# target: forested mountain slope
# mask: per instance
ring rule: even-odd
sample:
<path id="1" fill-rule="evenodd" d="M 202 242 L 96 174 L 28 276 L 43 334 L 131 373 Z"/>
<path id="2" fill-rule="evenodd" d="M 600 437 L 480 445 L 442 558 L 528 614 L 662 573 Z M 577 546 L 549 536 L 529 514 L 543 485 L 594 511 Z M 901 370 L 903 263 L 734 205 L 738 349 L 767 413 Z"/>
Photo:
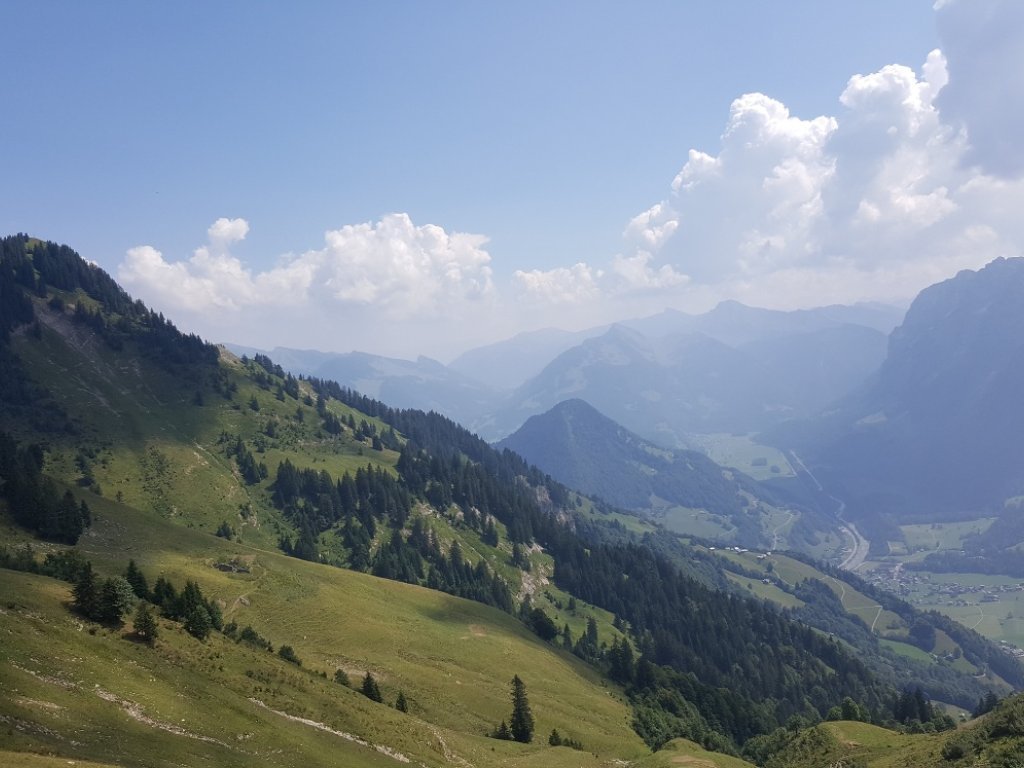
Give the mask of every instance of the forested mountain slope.
<path id="1" fill-rule="evenodd" d="M 714 517 L 736 532 L 730 540 L 745 546 L 777 547 L 778 537 L 772 535 L 770 510 L 796 519 L 801 511 L 775 509 L 788 505 L 772 491 L 740 472 L 719 466 L 702 453 L 680 449 L 670 450 L 647 441 L 606 417 L 583 400 L 573 399 L 560 403 L 544 414 L 532 417 L 516 432 L 495 446 L 516 452 L 566 485 L 602 499 L 615 506 L 643 512 L 654 520 L 663 519 L 668 512 L 678 508 L 692 509 Z"/>

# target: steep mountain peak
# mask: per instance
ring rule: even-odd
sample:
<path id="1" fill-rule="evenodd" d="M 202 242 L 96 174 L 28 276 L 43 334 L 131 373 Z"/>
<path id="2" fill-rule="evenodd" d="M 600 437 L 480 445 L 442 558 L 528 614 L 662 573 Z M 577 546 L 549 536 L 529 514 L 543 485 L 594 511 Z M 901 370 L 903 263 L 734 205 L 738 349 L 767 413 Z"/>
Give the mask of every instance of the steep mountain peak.
<path id="1" fill-rule="evenodd" d="M 913 302 L 903 323 L 891 334 L 888 357 L 882 369 L 882 385 L 891 388 L 894 394 L 919 399 L 910 392 L 920 386 L 937 387 L 949 376 L 956 376 L 960 391 L 949 396 L 966 394 L 963 388 L 972 380 L 979 385 L 996 370 L 1018 359 L 1024 343 L 1021 331 L 1024 326 L 1024 258 L 999 258 L 977 271 L 963 270 L 954 277 L 925 289 Z"/>
<path id="2" fill-rule="evenodd" d="M 530 418 L 518 431 L 499 443 L 499 447 L 512 449 L 561 482 L 619 506 L 660 518 L 671 508 L 698 509 L 730 521 L 730 529 L 737 539 L 749 545 L 768 544 L 758 516 L 750 513 L 751 499 L 765 498 L 768 493 L 738 471 L 726 471 L 706 456 L 691 450 L 671 450 L 651 442 L 632 432 L 581 398 L 561 401 L 547 412 Z"/>
<path id="3" fill-rule="evenodd" d="M 586 401 L 580 398 L 572 398 L 561 401 L 548 412 L 552 414 L 565 415 L 592 415 L 602 418 L 606 418 L 595 408 Z"/>
<path id="4" fill-rule="evenodd" d="M 864 499 L 864 515 L 877 515 L 884 497 L 886 508 L 903 519 L 930 519 L 1002 504 L 1003 499 L 1024 491 L 1020 470 L 1024 455 L 1019 436 L 1024 427 L 1024 414 L 1019 405 L 1020 392 L 1024 389 L 1024 258 L 997 259 L 978 271 L 962 271 L 954 277 L 925 289 L 913 302 L 901 326 L 890 335 L 888 355 L 876 378 L 848 407 L 842 428 L 826 427 L 825 447 L 817 457 L 821 465 Z"/>
<path id="5" fill-rule="evenodd" d="M 1000 257 L 977 271 L 963 270 L 954 277 L 924 289 L 913 302 L 902 324 L 892 333 L 892 351 L 899 351 L 901 345 L 922 332 L 940 330 L 960 335 L 967 332 L 973 333 L 982 327 L 989 331 L 1001 334 L 1018 332 L 1021 326 L 1017 322 L 1024 313 L 1024 258 L 1007 259 Z"/>
<path id="6" fill-rule="evenodd" d="M 718 303 L 708 314 L 717 314 L 721 315 L 736 314 L 747 314 L 757 311 L 767 311 L 765 310 L 758 310 L 737 300 L 731 299 L 726 299 Z"/>
<path id="7" fill-rule="evenodd" d="M 646 341 L 646 337 L 641 333 L 633 329 L 622 323 L 613 323 L 605 333 L 596 339 L 619 340 L 636 345 L 643 345 Z"/>
<path id="8" fill-rule="evenodd" d="M 449 368 L 500 391 L 513 389 L 541 371 L 555 357 L 586 339 L 599 335 L 606 330 L 606 325 L 577 332 L 551 328 L 520 333 L 509 339 L 469 350 L 450 362 Z"/>
<path id="9" fill-rule="evenodd" d="M 559 423 L 570 431 L 585 431 L 589 440 L 619 440 L 625 437 L 636 442 L 642 442 L 642 439 L 634 435 L 582 398 L 569 398 L 558 403 L 545 413 L 530 417 L 520 431 L 542 430 L 538 435 L 551 429 L 554 424 Z"/>
<path id="10" fill-rule="evenodd" d="M 563 357 L 571 357 L 575 351 L 581 353 L 584 358 L 590 361 L 613 365 L 628 365 L 638 360 L 655 360 L 655 353 L 646 337 L 641 333 L 622 324 L 613 324 L 606 332 L 599 336 L 588 339 L 577 347 L 564 353 Z M 553 364 L 558 362 L 557 357 Z"/>

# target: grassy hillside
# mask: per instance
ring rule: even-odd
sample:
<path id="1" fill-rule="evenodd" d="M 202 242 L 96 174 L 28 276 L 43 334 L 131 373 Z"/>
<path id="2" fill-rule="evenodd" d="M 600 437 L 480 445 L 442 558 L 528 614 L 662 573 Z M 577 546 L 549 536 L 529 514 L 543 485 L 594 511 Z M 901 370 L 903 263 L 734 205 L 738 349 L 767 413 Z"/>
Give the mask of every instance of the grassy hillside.
<path id="1" fill-rule="evenodd" d="M 675 739 L 664 746 L 661 750 L 650 756 L 642 759 L 633 764 L 635 768 L 673 768 L 679 766 L 687 768 L 753 768 L 753 764 L 739 758 L 706 750 L 693 742 L 685 739 Z"/>
<path id="2" fill-rule="evenodd" d="M 242 481 L 237 462 L 228 455 L 229 439 L 240 439 L 271 472 L 286 458 L 301 468 L 324 469 L 336 478 L 370 464 L 392 468 L 398 455 L 390 450 L 373 450 L 368 440 L 358 440 L 350 429 L 336 436 L 325 433 L 305 385 L 300 398 L 278 398 L 271 383 L 260 387 L 253 375 L 265 373 L 255 364 L 244 365 L 238 358 L 223 354 L 221 365 L 202 372 L 198 382 L 174 375 L 155 361 L 125 349 L 114 350 L 87 327 L 74 323 L 68 315 L 40 303 L 35 309 L 42 328 L 38 339 L 23 333 L 12 338 L 12 347 L 32 376 L 50 395 L 52 404 L 69 415 L 73 430 L 47 434 L 49 473 L 68 482 L 88 486 L 139 508 L 153 509 L 188 526 L 214 531 L 223 520 L 232 523 L 247 542 L 276 546 L 280 516 L 272 507 L 267 490 L 273 476 L 251 486 Z M 332 414 L 343 419 L 355 413 L 341 403 L 331 402 Z M 32 425 L 13 422 L 14 431 L 35 435 Z M 375 421 L 359 413 L 359 421 Z"/>
<path id="3" fill-rule="evenodd" d="M 218 765 L 246 765 L 256 754 L 268 764 L 334 764 L 343 755 L 347 765 L 394 764 L 378 753 L 284 715 L 309 719 L 375 744 L 385 744 L 427 765 L 445 764 L 444 749 L 474 764 L 516 764 L 540 750 L 536 765 L 559 764 L 563 752 L 578 761 L 582 753 L 543 746 L 552 727 L 601 755 L 631 759 L 645 750 L 630 726 L 631 713 L 620 692 L 605 687 L 593 668 L 537 639 L 515 620 L 499 611 L 440 593 L 252 549 L 175 526 L 158 517 L 110 503 L 104 506 L 80 549 L 107 574 L 134 556 L 151 578 L 161 572 L 180 584 L 188 576 L 224 605 L 226 618 L 253 626 L 276 646 L 290 643 L 304 664 L 301 670 L 273 656 L 215 634 L 204 645 L 165 621 L 155 649 L 124 639 L 122 631 L 87 626 L 67 609 L 69 586 L 56 580 L 0 570 L 0 593 L 16 596 L 0 616 L 6 638 L 0 670 L 4 688 L 19 693 L 2 705 L 8 722 L 23 724 L 0 737 L 5 748 L 54 750 L 62 755 L 145 766 L 157 742 L 169 765 L 214 758 Z M 508 681 L 518 672 L 526 683 L 537 724 L 537 744 L 526 748 L 483 737 L 510 712 Z M 341 668 L 355 681 L 369 670 L 378 680 L 387 703 L 403 690 L 411 708 L 407 716 L 333 682 L 334 670 Z M 232 560 L 246 563 L 250 574 L 224 573 L 213 565 Z"/>
<path id="4" fill-rule="evenodd" d="M 821 766 L 862 766 L 872 768 L 1013 768 L 1024 764 L 1024 729 L 1021 716 L 1024 711 L 1024 698 L 1015 697 L 1000 704 L 993 712 L 958 730 L 939 734 L 901 734 L 864 723 L 852 722 L 829 722 L 789 736 L 787 746 L 764 762 L 765 768 L 817 768 Z"/>
<path id="5" fill-rule="evenodd" d="M 840 721 L 825 723 L 789 736 L 786 747 L 765 762 L 765 768 L 818 768 L 822 766 L 863 766 L 867 768 L 895 768 L 899 766 L 923 766 L 938 753 L 939 738 L 932 736 L 913 736 L 899 733 L 865 723 Z"/>
<path id="6" fill-rule="evenodd" d="M 126 701 L 144 702 L 145 716 L 177 723 L 174 692 L 185 678 L 211 698 L 198 722 L 231 725 L 220 712 L 237 712 L 239 734 L 257 730 L 282 747 L 310 728 L 270 712 L 246 712 L 255 687 L 271 709 L 324 722 L 377 744 L 428 744 L 436 730 L 453 755 L 470 755 L 472 764 L 517 764 L 522 748 L 483 737 L 510 714 L 508 683 L 514 673 L 526 681 L 537 721 L 536 744 L 542 748 L 552 727 L 600 755 L 630 757 L 646 750 L 630 726 L 631 712 L 621 693 L 607 687 L 596 670 L 539 639 L 510 615 L 437 592 L 290 558 L 274 551 L 280 535 L 295 531 L 272 501 L 273 468 L 284 460 L 338 477 L 371 464 L 393 473 L 398 454 L 345 425 L 350 419 L 383 434 L 386 425 L 333 399 L 324 408 L 343 425 L 337 434 L 327 431 L 310 386 L 302 382 L 296 396 L 279 392 L 283 379 L 227 354 L 193 381 L 132 350 L 132 338 L 117 350 L 62 310 L 37 301 L 38 328 L 30 335 L 24 327 L 10 340 L 26 370 L 48 395 L 44 406 L 66 415 L 70 428 L 47 431 L 47 473 L 89 503 L 95 521 L 77 547 L 106 575 L 118 574 L 132 557 L 152 580 L 161 573 L 179 585 L 191 578 L 222 605 L 226 619 L 252 625 L 275 645 L 290 644 L 304 663 L 304 672 L 215 635 L 204 647 L 168 623 L 154 651 L 131 643 L 106 628 L 90 635 L 67 609 L 68 585 L 37 577 L 3 573 L 11 581 L 0 592 L 25 598 L 25 608 L 3 614 L 24 643 L 5 645 L 3 674 L 12 686 L 30 689 L 18 659 L 36 659 L 39 674 L 59 676 L 62 657 L 82 659 L 96 677 L 90 682 Z M 60 709 L 10 702 L 9 721 L 31 725 L 11 728 L 0 743 L 20 749 L 51 749 L 77 757 L 141 765 L 153 745 L 153 726 L 141 727 L 119 741 L 133 743 L 136 754 L 109 746 L 116 721 L 109 701 L 68 694 Z M 549 584 L 552 558 L 539 551 L 529 552 L 530 574 L 508 564 L 509 544 L 491 548 L 455 518 L 423 508 L 430 528 L 447 547 L 457 540 L 468 563 L 484 559 L 521 595 L 534 594 L 535 602 L 578 637 L 595 618 L 602 639 L 621 637 L 608 613 L 582 603 L 567 612 L 568 595 Z M 402 716 L 332 682 L 335 669 L 345 669 L 355 683 L 369 670 L 378 680 L 388 703 L 403 691 L 411 714 Z M 82 731 L 107 734 L 88 747 L 77 747 L 39 719 L 55 712 Z M 271 470 L 264 479 L 247 483 L 228 447 L 237 439 Z M 125 689 L 107 668 L 128 653 L 128 665 L 140 665 L 154 685 Z M 52 645 L 54 656 L 40 654 L 36 631 L 22 625 L 35 616 L 63 640 Z M 314 728 L 307 752 L 337 756 L 336 737 Z M 348 765 L 377 764 L 378 754 L 341 739 Z M 218 745 L 156 728 L 161 739 L 216 753 Z M 32 419 L 12 417 L 7 424 L 22 439 L 40 434 Z M 544 748 L 543 765 L 582 758 L 577 750 Z M 218 764 L 245 764 L 244 751 L 229 750 L 215 757 Z M 341 721 L 332 712 L 339 694 L 355 704 Z M 226 520 L 237 533 L 231 542 L 210 535 Z M 28 534 L 4 525 L 7 544 L 28 540 Z M 410 717 L 421 724 L 417 739 L 408 734 Z M 82 294 L 65 293 L 62 300 L 89 303 Z M 323 552 L 331 554 L 332 533 L 321 539 Z M 433 765 L 437 757 L 425 753 L 416 760 Z M 38 690 L 25 701 L 50 701 Z M 253 665 L 256 659 L 269 665 L 266 673 Z"/>

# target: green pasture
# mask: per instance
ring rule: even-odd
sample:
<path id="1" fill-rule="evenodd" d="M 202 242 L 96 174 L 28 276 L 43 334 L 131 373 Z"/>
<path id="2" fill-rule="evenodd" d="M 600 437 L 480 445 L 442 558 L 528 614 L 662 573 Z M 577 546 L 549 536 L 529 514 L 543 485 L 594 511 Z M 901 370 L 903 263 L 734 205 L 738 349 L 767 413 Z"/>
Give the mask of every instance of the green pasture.
<path id="1" fill-rule="evenodd" d="M 197 579 L 206 593 L 220 600 L 227 619 L 252 625 L 275 645 L 290 644 L 304 663 L 302 669 L 214 634 L 205 644 L 186 636 L 177 625 L 163 621 L 156 650 L 125 640 L 122 632 L 101 628 L 93 633 L 65 608 L 70 587 L 54 580 L 0 570 L 0 593 L 18 595 L 17 606 L 2 613 L 3 631 L 16 639 L 4 646 L 0 669 L 5 690 L 28 691 L 5 705 L 4 715 L 37 724 L 37 738 L 19 735 L 12 741 L 0 740 L 0 747 L 18 750 L 45 747 L 69 756 L 134 765 L 194 764 L 201 759 L 232 766 L 287 746 L 296 754 L 333 755 L 348 765 L 383 765 L 379 754 L 327 733 L 269 711 L 315 720 L 368 741 L 410 751 L 428 765 L 442 764 L 440 742 L 474 764 L 531 764 L 538 746 L 524 748 L 483 738 L 508 712 L 508 679 L 519 673 L 527 685 L 540 736 L 555 728 L 600 754 L 632 758 L 646 751 L 630 727 L 630 712 L 621 692 L 605 687 L 595 672 L 574 657 L 540 641 L 510 616 L 484 606 L 420 588 L 262 552 L 173 525 L 158 517 L 123 509 L 105 513 L 80 548 L 105 573 L 113 573 L 134 556 L 151 580 L 161 572 L 180 585 L 186 577 Z M 345 669 L 356 683 L 369 670 L 378 680 L 387 702 L 403 691 L 410 704 L 409 716 L 374 703 L 332 681 L 335 669 Z M 230 749 L 126 719 L 127 700 L 161 723 L 189 723 L 188 731 L 224 741 Z M 55 736 L 54 718 L 94 738 L 73 749 Z M 230 560 L 245 564 L 250 573 L 225 573 L 212 566 Z M 570 750 L 556 750 L 536 764 L 564 764 Z M 84 682 L 72 691 L 43 680 L 68 677 Z M 118 698 L 96 701 L 92 689 L 98 685 Z M 155 748 L 168 762 L 146 763 L 144 754 Z M 130 742 L 139 754 L 123 753 L 115 745 Z M 224 739 L 207 730 L 213 724 L 232 738 Z M 251 704 L 250 697 L 265 702 L 270 710 Z M 592 609 L 580 605 L 580 621 Z M 294 764 L 277 758 L 264 764 Z"/>
<path id="2" fill-rule="evenodd" d="M 955 522 L 939 522 L 928 524 L 905 525 L 900 527 L 907 548 L 910 553 L 921 551 L 925 552 L 961 549 L 965 538 L 981 533 L 988 529 L 994 521 L 995 517 L 986 517 L 974 520 Z"/>
<path id="3" fill-rule="evenodd" d="M 660 521 L 669 530 L 679 534 L 695 536 L 712 540 L 731 541 L 735 535 L 736 529 L 723 517 L 707 511 L 677 506 L 673 506 L 665 511 Z"/>
<path id="4" fill-rule="evenodd" d="M 692 443 L 714 461 L 719 464 L 737 469 L 758 480 L 762 480 L 779 477 L 790 477 L 796 475 L 788 460 L 780 450 L 754 442 L 751 435 L 740 435 L 725 433 L 708 433 L 689 436 Z M 773 471 L 773 467 L 779 470 Z"/>
<path id="5" fill-rule="evenodd" d="M 633 763 L 631 768 L 671 768 L 675 766 L 682 766 L 690 768 L 754 768 L 751 763 L 736 757 L 706 750 L 699 745 L 689 740 L 680 738 L 672 740 L 666 744 L 656 753 Z"/>
<path id="6" fill-rule="evenodd" d="M 781 589 L 776 584 L 766 584 L 761 581 L 727 571 L 728 578 L 754 596 L 767 600 L 785 608 L 796 608 L 806 605 L 803 601 Z"/>

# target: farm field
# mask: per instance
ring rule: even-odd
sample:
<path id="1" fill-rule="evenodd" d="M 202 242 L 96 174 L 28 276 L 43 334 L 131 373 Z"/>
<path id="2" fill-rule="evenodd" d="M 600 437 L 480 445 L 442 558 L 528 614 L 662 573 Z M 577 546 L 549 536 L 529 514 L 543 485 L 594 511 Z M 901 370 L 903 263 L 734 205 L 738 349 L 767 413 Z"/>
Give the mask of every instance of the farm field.
<path id="1" fill-rule="evenodd" d="M 967 521 L 934 523 L 900 526 L 908 553 L 960 549 L 965 538 L 983 532 L 989 528 L 994 521 L 994 516 Z"/>
<path id="2" fill-rule="evenodd" d="M 702 510 L 675 506 L 666 510 L 659 520 L 667 529 L 676 533 L 710 539 L 725 541 L 730 541 L 734 538 L 736 529 L 721 516 Z"/>
<path id="3" fill-rule="evenodd" d="M 790 463 L 782 452 L 776 448 L 755 443 L 750 435 L 738 435 L 726 433 L 709 433 L 689 436 L 694 447 L 708 455 L 716 463 L 737 469 L 758 480 L 782 477 L 790 477 L 795 475 Z"/>

